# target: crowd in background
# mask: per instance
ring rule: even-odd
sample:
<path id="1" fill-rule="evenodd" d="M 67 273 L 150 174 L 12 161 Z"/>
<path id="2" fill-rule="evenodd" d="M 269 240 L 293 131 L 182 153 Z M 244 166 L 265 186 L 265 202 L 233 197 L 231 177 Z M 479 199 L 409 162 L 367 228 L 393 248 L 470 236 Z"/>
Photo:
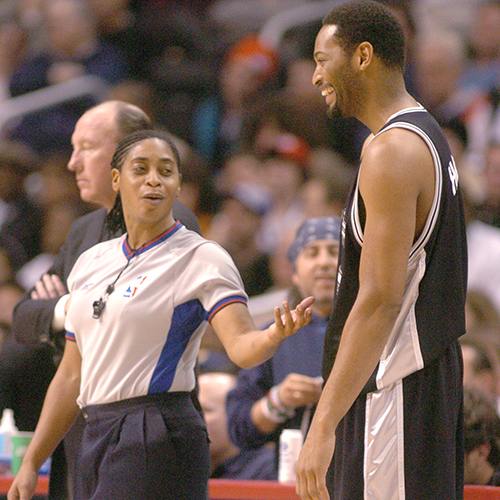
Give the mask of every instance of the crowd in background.
<path id="1" fill-rule="evenodd" d="M 354 176 L 367 129 L 353 120 L 327 118 L 325 100 L 312 84 L 314 39 L 323 17 L 338 0 L 325 2 L 294 0 L 0 0 L 0 252 L 0 339 L 8 336 L 13 307 L 25 291 L 30 289 L 52 262 L 74 220 L 94 208 L 80 200 L 73 173 L 67 169 L 74 125 L 84 111 L 104 99 L 118 99 L 136 104 L 175 137 L 183 156 L 181 201 L 198 216 L 204 236 L 221 244 L 234 258 L 250 298 L 291 286 L 292 267 L 285 254 L 301 222 L 310 217 L 339 216 Z M 406 81 L 408 89 L 435 117 L 446 131 L 459 172 L 468 221 L 469 255 L 469 294 L 467 320 L 466 384 L 487 392 L 500 409 L 500 0 L 382 0 L 402 22 L 408 39 Z M 90 80 L 95 91 L 5 120 L 10 104 L 34 92 L 74 82 L 87 85 Z M 207 334 L 206 347 L 219 350 Z M 288 28 L 280 31 L 281 22 L 291 19 Z"/>

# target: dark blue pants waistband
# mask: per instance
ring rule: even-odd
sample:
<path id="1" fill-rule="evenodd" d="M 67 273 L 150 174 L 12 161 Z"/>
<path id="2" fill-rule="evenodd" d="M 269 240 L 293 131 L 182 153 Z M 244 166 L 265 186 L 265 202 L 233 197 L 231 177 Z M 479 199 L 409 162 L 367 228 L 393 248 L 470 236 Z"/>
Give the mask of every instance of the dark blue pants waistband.
<path id="1" fill-rule="evenodd" d="M 108 403 L 92 405 L 88 405 L 81 410 L 85 418 L 91 418 L 95 416 L 101 416 L 109 412 L 114 412 L 126 409 L 134 409 L 143 408 L 149 406 L 169 406 L 176 407 L 191 401 L 191 396 L 189 392 L 166 392 L 164 393 L 150 394 Z"/>

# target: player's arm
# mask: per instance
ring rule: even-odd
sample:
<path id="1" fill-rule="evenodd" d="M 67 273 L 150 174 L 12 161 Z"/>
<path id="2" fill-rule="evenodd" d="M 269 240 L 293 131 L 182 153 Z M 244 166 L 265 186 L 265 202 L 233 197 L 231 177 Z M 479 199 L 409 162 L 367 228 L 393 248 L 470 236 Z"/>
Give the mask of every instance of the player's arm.
<path id="1" fill-rule="evenodd" d="M 76 342 L 67 340 L 63 357 L 56 373 L 48 389 L 39 421 L 32 439 L 24 457 L 21 467 L 8 493 L 8 500 L 23 500 L 31 498 L 37 483 L 39 469 L 45 461 L 51 454 L 74 422 L 79 410 L 76 400 L 79 394 L 80 384 L 81 357 Z"/>
<path id="2" fill-rule="evenodd" d="M 323 391 L 298 464 L 297 491 L 306 498 L 328 499 L 324 478 L 334 450 L 334 435 L 337 425 L 347 412 L 375 370 L 401 307 L 405 284 L 408 258 L 412 244 L 422 225 L 422 215 L 421 200 L 429 198 L 429 190 L 433 192 L 433 162 L 426 145 L 416 134 L 400 129 L 395 129 L 380 135 L 366 148 L 360 170 L 359 187 L 366 211 L 363 244 L 360 263 L 359 292 L 345 325 L 334 365 Z"/>

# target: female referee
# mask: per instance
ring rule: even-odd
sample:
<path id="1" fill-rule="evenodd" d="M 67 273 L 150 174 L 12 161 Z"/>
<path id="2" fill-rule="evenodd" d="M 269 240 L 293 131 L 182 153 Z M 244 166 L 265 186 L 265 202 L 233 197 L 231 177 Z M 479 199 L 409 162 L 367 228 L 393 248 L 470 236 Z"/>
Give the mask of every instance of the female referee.
<path id="1" fill-rule="evenodd" d="M 189 395 L 195 386 L 194 368 L 202 335 L 209 321 L 232 360 L 241 367 L 248 368 L 260 364 L 272 356 L 282 341 L 310 321 L 312 298 L 306 299 L 293 311 L 283 302 L 283 315 L 278 306 L 275 310 L 275 323 L 263 331 L 257 331 L 246 307 L 247 299 L 239 273 L 228 254 L 218 245 L 187 229 L 172 217 L 172 206 L 179 193 L 181 180 L 179 154 L 171 139 L 161 131 L 147 130 L 132 134 L 120 142 L 112 160 L 113 189 L 118 193 L 117 202 L 107 218 L 112 229 L 124 224 L 127 232 L 123 236 L 97 245 L 81 255 L 68 280 L 70 294 L 66 319 L 67 340 L 63 358 L 48 391 L 38 426 L 8 495 L 9 500 L 27 500 L 33 496 L 40 468 L 70 427 L 81 408 L 87 421 L 82 442 L 75 499 L 207 500 L 208 494 L 209 455 L 206 428 Z"/>

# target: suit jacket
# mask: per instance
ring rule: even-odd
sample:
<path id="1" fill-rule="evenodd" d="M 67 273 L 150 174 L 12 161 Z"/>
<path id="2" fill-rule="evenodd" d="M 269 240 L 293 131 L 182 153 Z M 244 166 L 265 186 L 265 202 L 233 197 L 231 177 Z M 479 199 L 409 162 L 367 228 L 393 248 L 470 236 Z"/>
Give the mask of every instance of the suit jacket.
<path id="1" fill-rule="evenodd" d="M 32 300 L 30 296 L 31 291 L 23 297 L 14 310 L 12 330 L 16 340 L 24 344 L 31 345 L 38 345 L 40 341 L 54 344 L 57 353 L 61 354 L 64 343 L 64 331 L 53 332 L 51 327 L 53 318 L 54 308 L 60 298 Z M 105 229 L 106 209 L 102 208 L 88 214 L 76 220 L 67 235 L 65 244 L 58 254 L 49 274 L 57 274 L 65 284 L 68 277 L 76 261 L 81 254 L 96 244 L 107 239 L 107 233 Z M 180 220 L 186 227 L 201 234 L 200 226 L 196 217 L 192 212 L 179 202 L 175 202 L 173 211 L 175 220 Z"/>

